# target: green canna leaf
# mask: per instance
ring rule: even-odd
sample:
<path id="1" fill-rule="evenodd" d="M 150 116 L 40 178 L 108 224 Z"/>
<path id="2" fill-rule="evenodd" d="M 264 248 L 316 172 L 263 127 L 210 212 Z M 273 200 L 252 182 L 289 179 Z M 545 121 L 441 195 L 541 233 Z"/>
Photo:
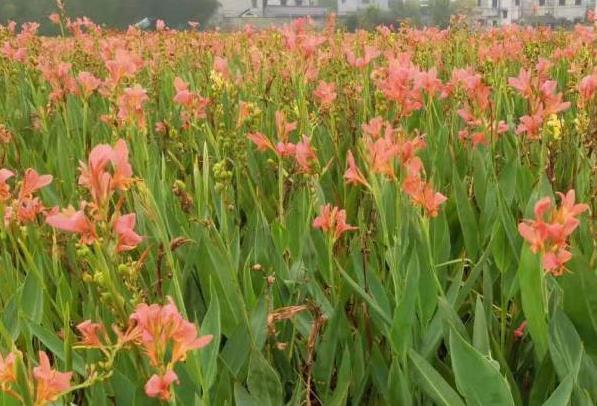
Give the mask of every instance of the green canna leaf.
<path id="1" fill-rule="evenodd" d="M 459 391 L 464 397 L 468 405 L 477 405 L 482 406 L 499 405 L 503 406 L 515 404 L 507 381 L 500 372 L 498 364 L 493 360 L 482 354 L 462 338 L 457 332 L 451 329 L 449 339 L 452 362 L 456 383 Z"/>
<path id="2" fill-rule="evenodd" d="M 464 403 L 458 394 L 433 367 L 428 361 L 411 348 L 408 354 L 410 361 L 410 365 L 418 383 L 422 389 L 436 404 L 446 406 L 464 406 Z"/>

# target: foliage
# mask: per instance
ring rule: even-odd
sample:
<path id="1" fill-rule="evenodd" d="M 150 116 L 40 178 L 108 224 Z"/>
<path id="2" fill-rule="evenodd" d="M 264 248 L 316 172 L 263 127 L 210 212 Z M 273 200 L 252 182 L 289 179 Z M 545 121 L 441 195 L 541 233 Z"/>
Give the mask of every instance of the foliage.
<path id="1" fill-rule="evenodd" d="M 0 340 L 0 404 L 173 404 L 352 404 L 529 405 L 595 404 L 597 400 L 597 269 L 596 222 L 597 34 L 594 26 L 578 26 L 570 32 L 516 26 L 473 32 L 462 25 L 438 28 L 341 32 L 330 22 L 320 32 L 303 19 L 282 28 L 225 33 L 171 30 L 108 32 L 89 21 L 53 15 L 60 37 L 38 37 L 35 25 L 0 27 Z"/>

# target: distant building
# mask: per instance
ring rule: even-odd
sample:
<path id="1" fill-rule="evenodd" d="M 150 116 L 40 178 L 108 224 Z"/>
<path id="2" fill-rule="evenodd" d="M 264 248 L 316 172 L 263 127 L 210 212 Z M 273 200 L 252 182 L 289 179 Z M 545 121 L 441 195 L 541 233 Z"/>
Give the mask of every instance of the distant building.
<path id="1" fill-rule="evenodd" d="M 370 7 L 375 7 L 381 10 L 385 11 L 389 10 L 389 0 L 337 0 L 337 11 L 338 15 L 344 15 L 358 12 L 358 11 L 366 9 Z"/>
<path id="2" fill-rule="evenodd" d="M 296 18 L 309 17 L 315 20 L 324 20 L 329 11 L 327 8 L 318 6 L 317 0 L 220 0 L 220 6 L 211 22 L 224 28 L 237 28 L 248 24 L 262 27 L 282 25 Z"/>
<path id="3" fill-rule="evenodd" d="M 545 24 L 557 25 L 574 23 L 582 21 L 586 18 L 587 11 L 595 8 L 595 0 L 477 0 L 477 6 L 475 10 L 474 18 L 482 24 L 496 26 L 505 25 L 513 23 L 530 23 L 535 22 Z"/>

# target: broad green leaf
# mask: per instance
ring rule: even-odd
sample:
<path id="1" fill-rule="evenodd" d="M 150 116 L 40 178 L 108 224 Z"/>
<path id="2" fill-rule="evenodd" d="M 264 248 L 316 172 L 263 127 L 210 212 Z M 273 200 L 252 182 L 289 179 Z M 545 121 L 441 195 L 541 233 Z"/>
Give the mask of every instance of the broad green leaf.
<path id="1" fill-rule="evenodd" d="M 406 356 L 406 351 L 410 348 L 412 341 L 412 331 L 413 325 L 416 319 L 416 303 L 418 294 L 419 276 L 419 269 L 418 256 L 414 251 L 409 262 L 406 279 L 406 285 L 402 293 L 402 297 L 395 312 L 391 330 L 391 342 L 395 351 L 403 356 Z"/>
<path id="2" fill-rule="evenodd" d="M 436 404 L 446 406 L 465 406 L 462 400 L 456 392 L 432 366 L 422 357 L 418 353 L 411 349 L 408 354 L 411 362 L 410 365 L 415 374 L 417 382 L 423 390 Z"/>
<path id="3" fill-rule="evenodd" d="M 453 191 L 456 201 L 456 206 L 461 229 L 463 234 L 468 257 L 476 259 L 479 251 L 479 240 L 480 236 L 477 221 L 477 217 L 474 211 L 467 193 L 465 187 L 459 177 L 458 172 L 454 169 L 452 178 L 453 182 Z"/>
<path id="4" fill-rule="evenodd" d="M 544 406 L 564 406 L 569 404 L 571 397 L 575 379 L 573 374 L 571 373 L 563 379 L 560 384 L 543 405 Z"/>
<path id="5" fill-rule="evenodd" d="M 557 309 L 550 320 L 549 337 L 549 348 L 554 367 L 560 379 L 573 375 L 575 382 L 582 360 L 584 351 L 582 343 L 573 325 L 563 311 Z"/>
<path id="6" fill-rule="evenodd" d="M 459 391 L 465 398 L 468 405 L 489 406 L 493 405 L 500 406 L 514 405 L 514 401 L 507 381 L 501 374 L 497 363 L 479 352 L 467 342 L 457 333 L 451 329 L 449 338 L 453 370 L 457 386 Z"/>
<path id="7" fill-rule="evenodd" d="M 281 383 L 277 373 L 267 361 L 261 353 L 254 350 L 251 354 L 247 382 L 248 389 L 251 397 L 258 401 L 260 405 L 280 406 L 283 402 Z"/>
<path id="8" fill-rule="evenodd" d="M 547 310 L 544 290 L 543 272 L 538 255 L 532 253 L 525 242 L 522 248 L 521 256 L 518 271 L 518 276 L 520 285 L 522 305 L 523 310 L 528 323 L 528 331 L 533 341 L 537 359 L 542 360 L 548 349 L 548 327 L 546 319 Z"/>
<path id="9" fill-rule="evenodd" d="M 473 330 L 473 344 L 476 349 L 481 353 L 487 356 L 491 355 L 490 354 L 490 347 L 487 322 L 486 320 L 484 307 L 480 296 L 477 296 L 475 311 L 474 325 Z"/>
<path id="10" fill-rule="evenodd" d="M 201 327 L 200 334 L 205 335 L 212 334 L 213 338 L 209 345 L 200 350 L 203 374 L 203 389 L 206 393 L 211 388 L 216 378 L 218 369 L 217 362 L 220 347 L 221 333 L 219 299 L 214 289 L 211 289 L 211 300 L 209 308 L 205 316 Z"/>

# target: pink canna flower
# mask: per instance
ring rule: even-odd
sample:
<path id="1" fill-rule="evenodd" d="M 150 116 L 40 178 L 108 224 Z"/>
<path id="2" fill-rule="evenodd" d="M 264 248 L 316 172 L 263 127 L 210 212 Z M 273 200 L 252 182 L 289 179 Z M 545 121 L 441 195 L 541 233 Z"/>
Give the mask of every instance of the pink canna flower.
<path id="1" fill-rule="evenodd" d="M 301 171 L 306 173 L 310 172 L 312 163 L 318 159 L 310 144 L 310 139 L 303 134 L 301 142 L 297 143 L 295 147 L 294 155 L 297 163 Z"/>
<path id="2" fill-rule="evenodd" d="M 88 98 L 94 91 L 98 89 L 102 82 L 101 80 L 97 78 L 92 74 L 88 72 L 83 71 L 78 74 L 77 79 L 79 85 L 81 90 L 81 92 L 84 98 Z"/>
<path id="3" fill-rule="evenodd" d="M 540 138 L 540 133 L 543 126 L 543 122 L 545 117 L 541 109 L 531 116 L 527 115 L 520 117 L 520 123 L 517 128 L 516 131 L 517 134 L 526 134 L 528 139 L 535 140 Z"/>
<path id="4" fill-rule="evenodd" d="M 581 222 L 576 217 L 590 208 L 587 204 L 575 204 L 575 191 L 572 189 L 565 194 L 559 193 L 561 201 L 560 206 L 553 209 L 551 199 L 547 197 L 540 199 L 535 205 L 534 209 L 535 219 L 522 221 L 518 227 L 519 232 L 526 242 L 530 244 L 530 250 L 534 253 L 541 253 L 543 268 L 547 272 L 559 277 L 565 270 L 565 264 L 572 258 L 572 254 L 567 250 L 568 244 L 568 239 Z"/>
<path id="5" fill-rule="evenodd" d="M 167 363 L 164 359 L 169 349 L 171 348 L 170 364 L 185 360 L 187 351 L 199 349 L 209 344 L 214 336 L 209 335 L 198 337 L 196 326 L 182 317 L 171 298 L 168 298 L 168 304 L 161 306 L 156 304 L 148 305 L 143 303 L 138 305 L 130 320 L 135 322 L 140 332 L 140 342 L 153 366 L 158 367 Z"/>
<path id="6" fill-rule="evenodd" d="M 372 46 L 364 46 L 363 56 L 358 58 L 351 49 L 347 48 L 344 52 L 346 56 L 347 62 L 352 66 L 356 68 L 361 69 L 367 66 L 382 53 L 378 49 Z"/>
<path id="7" fill-rule="evenodd" d="M 128 159 L 128 147 L 126 143 L 123 139 L 118 139 L 112 149 L 112 155 L 111 159 L 114 170 L 110 185 L 113 190 L 117 190 L 126 191 L 132 182 L 133 171 Z"/>
<path id="8" fill-rule="evenodd" d="M 117 234 L 118 240 L 116 251 L 120 253 L 121 252 L 132 250 L 144 239 L 134 231 L 136 220 L 136 214 L 132 213 L 118 217 L 114 223 L 114 232 Z"/>
<path id="9" fill-rule="evenodd" d="M 158 19 L 155 23 L 156 32 L 157 31 L 162 31 L 166 29 L 166 25 L 164 21 L 160 19 Z"/>
<path id="10" fill-rule="evenodd" d="M 275 152 L 276 149 L 268 138 L 263 134 L 259 132 L 254 132 L 256 133 L 251 133 L 247 134 L 247 138 L 256 145 L 257 149 L 262 152 L 270 149 Z"/>
<path id="11" fill-rule="evenodd" d="M 335 83 L 327 83 L 324 81 L 319 81 L 319 83 L 313 94 L 317 99 L 322 106 L 323 107 L 330 107 L 336 99 L 337 95 L 335 91 Z"/>
<path id="12" fill-rule="evenodd" d="M 364 133 L 374 139 L 376 139 L 380 137 L 382 133 L 384 126 L 388 125 L 381 116 L 377 116 L 369 121 L 368 123 L 365 123 L 361 126 Z"/>
<path id="13" fill-rule="evenodd" d="M 176 92 L 176 94 L 173 100 L 175 103 L 187 106 L 192 103 L 192 94 L 189 90 L 188 85 L 184 80 L 177 76 L 174 81 L 174 85 Z"/>
<path id="14" fill-rule="evenodd" d="M 215 71 L 221 75 L 226 79 L 230 79 L 230 73 L 229 69 L 228 60 L 224 58 L 218 56 L 214 57 L 213 67 Z"/>
<path id="15" fill-rule="evenodd" d="M 580 80 L 578 88 L 579 88 L 579 92 L 581 104 L 584 105 L 588 102 L 591 101 L 597 90 L 597 73 L 593 73 L 593 74 L 586 76 Z"/>
<path id="16" fill-rule="evenodd" d="M 415 88 L 418 88 L 426 91 L 429 96 L 433 96 L 437 93 L 441 92 L 443 85 L 441 81 L 437 77 L 437 71 L 434 67 L 428 71 L 424 71 L 416 73 L 414 77 L 414 84 Z"/>
<path id="17" fill-rule="evenodd" d="M 540 88 L 541 96 L 542 101 L 544 110 L 546 115 L 559 113 L 566 110 L 570 107 L 571 103 L 562 101 L 562 93 L 556 93 L 557 83 L 556 81 L 547 80 L 541 84 Z"/>
<path id="18" fill-rule="evenodd" d="M 394 160 L 400 151 L 398 146 L 391 137 L 387 136 L 382 137 L 374 141 L 368 140 L 366 145 L 368 154 L 368 159 L 370 163 L 370 167 L 373 173 L 381 174 L 393 179 L 395 178 L 394 167 Z"/>
<path id="19" fill-rule="evenodd" d="M 518 339 L 522 338 L 524 336 L 527 325 L 527 321 L 525 319 L 520 325 L 513 333 L 515 338 Z"/>
<path id="20" fill-rule="evenodd" d="M 81 340 L 78 344 L 88 347 L 101 347 L 102 345 L 100 338 L 98 337 L 98 333 L 103 332 L 105 327 L 100 323 L 93 323 L 89 319 L 78 324 L 76 327 L 79 332 L 81 336 Z"/>
<path id="21" fill-rule="evenodd" d="M 78 234 L 80 234 L 81 242 L 85 244 L 92 244 L 97 238 L 94 224 L 87 218 L 83 210 L 75 211 L 72 206 L 58 213 L 51 214 L 46 217 L 46 222 L 51 226 L 57 229 Z"/>
<path id="22" fill-rule="evenodd" d="M 279 156 L 284 157 L 294 156 L 296 151 L 296 145 L 292 143 L 288 142 L 282 143 L 284 142 L 279 142 L 276 146 L 275 150 Z"/>
<path id="23" fill-rule="evenodd" d="M 283 111 L 276 111 L 275 116 L 275 121 L 278 138 L 281 142 L 286 142 L 289 136 L 292 131 L 296 130 L 297 126 L 297 122 L 288 122 L 285 115 Z"/>
<path id="24" fill-rule="evenodd" d="M 532 223 L 528 224 L 528 223 L 523 222 L 518 225 L 518 230 L 520 235 L 530 244 L 530 248 L 533 253 L 539 252 L 543 250 L 544 244 L 548 236 L 547 229 L 546 227 L 536 227 L 536 225 Z"/>
<path id="25" fill-rule="evenodd" d="M 56 25 L 59 25 L 61 21 L 60 16 L 58 13 L 51 13 L 48 17 L 51 22 Z"/>
<path id="26" fill-rule="evenodd" d="M 145 120 L 143 108 L 144 103 L 149 100 L 146 90 L 142 88 L 138 83 L 133 88 L 124 88 L 124 93 L 119 97 L 118 102 L 119 111 L 117 116 L 121 124 L 135 123 L 140 127 L 145 127 Z"/>
<path id="27" fill-rule="evenodd" d="M 105 60 L 105 64 L 110 76 L 109 81 L 111 85 L 115 87 L 123 78 L 130 78 L 134 77 L 135 73 L 142 68 L 144 63 L 142 58 L 134 55 L 127 50 L 119 48 L 114 53 L 114 58 Z"/>
<path id="28" fill-rule="evenodd" d="M 320 212 L 313 222 L 313 228 L 320 229 L 324 232 L 332 236 L 333 240 L 336 241 L 344 232 L 356 230 L 359 228 L 346 223 L 346 211 L 337 207 L 333 207 L 329 204 L 320 207 Z"/>
<path id="29" fill-rule="evenodd" d="M 36 221 L 35 220 L 38 214 L 44 212 L 45 208 L 41 202 L 38 197 L 24 197 L 26 198 L 19 199 L 16 203 L 16 216 L 19 223 L 24 223 Z M 13 212 L 9 212 L 11 216 Z"/>
<path id="30" fill-rule="evenodd" d="M 33 193 L 42 188 L 48 185 L 52 182 L 53 177 L 50 175 L 39 175 L 38 172 L 31 168 L 28 168 L 25 173 L 23 183 L 20 190 L 19 197 L 21 199 L 28 198 L 32 197 Z"/>
<path id="31" fill-rule="evenodd" d="M 4 391 L 10 388 L 11 384 L 16 382 L 16 368 L 15 370 L 16 362 L 16 356 L 14 352 L 10 352 L 4 359 L 0 353 L 0 389 Z"/>
<path id="32" fill-rule="evenodd" d="M 80 173 L 78 183 L 89 190 L 93 198 L 94 204 L 98 207 L 102 207 L 114 191 L 119 190 L 123 191 L 127 189 L 133 181 L 132 177 L 133 173 L 128 158 L 128 146 L 124 140 L 119 139 L 113 147 L 105 144 L 101 144 L 94 147 L 90 153 L 87 164 L 80 162 Z M 111 174 L 108 170 L 110 163 L 113 170 Z"/>
<path id="33" fill-rule="evenodd" d="M 173 100 L 176 104 L 182 105 L 187 115 L 190 114 L 192 118 L 198 119 L 206 117 L 206 110 L 209 100 L 202 97 L 198 94 L 190 91 L 187 83 L 179 77 L 176 77 L 174 83 L 176 93 Z M 187 117 L 183 114 L 180 114 L 184 122 Z"/>
<path id="34" fill-rule="evenodd" d="M 145 385 L 145 391 L 146 395 L 152 398 L 158 398 L 164 401 L 169 401 L 171 397 L 170 386 L 174 383 L 178 383 L 179 381 L 177 376 L 174 371 L 169 370 L 162 376 L 156 374 L 152 375 Z"/>
<path id="35" fill-rule="evenodd" d="M 586 204 L 575 204 L 575 190 L 571 188 L 565 195 L 561 192 L 557 192 L 557 195 L 561 198 L 561 203 L 560 207 L 554 214 L 554 220 L 564 223 L 572 219 L 586 211 L 589 210 L 589 206 Z"/>
<path id="36" fill-rule="evenodd" d="M 427 214 L 432 218 L 437 216 L 439 212 L 439 208 L 448 198 L 442 194 L 438 192 L 434 192 L 430 184 L 426 184 L 420 192 L 414 196 L 414 201 L 423 207 Z"/>
<path id="37" fill-rule="evenodd" d="M 370 187 L 364 176 L 357 166 L 353 155 L 350 149 L 347 154 L 347 168 L 343 176 L 346 182 L 346 183 L 356 185 L 360 184 L 366 187 Z"/>
<path id="38" fill-rule="evenodd" d="M 93 200 L 98 207 L 102 205 L 106 201 L 109 196 L 110 192 L 111 174 L 106 170 L 107 166 L 111 161 L 113 157 L 113 149 L 108 145 L 102 144 L 93 148 L 89 155 L 87 164 L 80 162 L 80 173 L 78 183 L 88 189 L 91 193 Z"/>
<path id="39" fill-rule="evenodd" d="M 35 405 L 44 405 L 56 401 L 63 393 L 68 391 L 71 387 L 72 372 L 63 373 L 52 369 L 50 363 L 49 359 L 46 353 L 40 350 L 39 355 L 39 366 L 33 369 L 33 375 L 36 385 Z"/>
<path id="40" fill-rule="evenodd" d="M 555 252 L 546 252 L 543 256 L 543 260 L 542 264 L 545 271 L 551 273 L 555 276 L 559 276 L 562 275 L 565 269 L 565 264 L 572 258 L 572 254 L 567 250 L 562 248 L 558 248 Z"/>
<path id="41" fill-rule="evenodd" d="M 524 97 L 528 99 L 532 97 L 532 92 L 533 94 L 531 83 L 531 76 L 529 72 L 522 67 L 520 71 L 518 77 L 512 77 L 508 79 L 508 83 L 515 89 Z"/>
<path id="42" fill-rule="evenodd" d="M 8 179 L 14 176 L 14 174 L 12 171 L 2 168 L 4 169 L 0 169 L 0 202 L 4 202 L 8 200 L 10 197 L 10 187 L 6 182 Z"/>
<path id="43" fill-rule="evenodd" d="M 10 143 L 13 137 L 9 129 L 5 126 L 2 124 L 0 124 L 0 143 L 6 144 Z"/>

